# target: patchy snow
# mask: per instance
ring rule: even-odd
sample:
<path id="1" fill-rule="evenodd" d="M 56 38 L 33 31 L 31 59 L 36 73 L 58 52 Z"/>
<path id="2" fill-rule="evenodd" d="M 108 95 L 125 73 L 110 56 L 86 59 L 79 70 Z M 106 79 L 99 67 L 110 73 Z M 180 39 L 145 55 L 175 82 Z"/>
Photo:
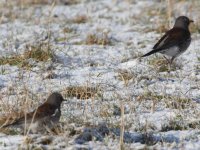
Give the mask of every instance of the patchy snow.
<path id="1" fill-rule="evenodd" d="M 5 64 L 0 65 L 0 104 L 1 115 L 9 111 L 23 109 L 24 100 L 30 101 L 30 108 L 35 107 L 42 103 L 49 93 L 53 91 L 60 91 L 68 102 L 63 103 L 61 122 L 62 132 L 58 134 L 28 135 L 29 140 L 25 140 L 25 136 L 4 134 L 0 134 L 0 149 L 23 148 L 24 141 L 30 147 L 57 149 L 73 149 L 77 148 L 98 149 L 116 149 L 120 147 L 121 106 L 124 107 L 124 145 L 125 149 L 142 149 L 146 147 L 160 149 L 199 149 L 200 141 L 199 137 L 200 127 L 199 115 L 200 105 L 200 92 L 199 88 L 200 70 L 200 40 L 198 24 L 199 20 L 199 0 L 173 2 L 173 16 L 186 15 L 195 20 L 192 30 L 192 42 L 188 50 L 174 61 L 175 68 L 169 71 L 161 54 L 157 54 L 144 58 L 138 58 L 150 50 L 163 33 L 163 24 L 167 26 L 167 10 L 165 1 L 160 2 L 143 0 L 139 1 L 129 1 L 109 0 L 93 1 L 89 0 L 79 1 L 75 4 L 68 5 L 61 2 L 55 5 L 41 4 L 23 5 L 13 2 L 8 6 L 5 1 L 0 2 L 1 6 L 0 43 L 1 58 L 10 58 L 28 51 L 31 47 L 36 47 L 44 43 L 49 45 L 55 56 L 52 60 L 40 61 L 30 58 L 26 61 L 32 66 L 28 69 L 21 67 L 17 63 L 13 65 Z M 70 87 L 84 87 L 97 88 L 92 97 L 71 96 L 65 91 Z M 101 123 L 106 124 L 107 133 L 99 138 L 103 131 L 98 129 Z M 46 145 L 46 140 L 50 143 Z"/>
<path id="2" fill-rule="evenodd" d="M 3 134 L 1 135 L 0 136 L 0 142 L 1 140 L 0 145 L 0 149 L 4 150 L 9 149 L 16 149 L 18 146 L 19 145 L 23 142 L 24 137 L 20 135 L 10 136 L 6 136 Z"/>

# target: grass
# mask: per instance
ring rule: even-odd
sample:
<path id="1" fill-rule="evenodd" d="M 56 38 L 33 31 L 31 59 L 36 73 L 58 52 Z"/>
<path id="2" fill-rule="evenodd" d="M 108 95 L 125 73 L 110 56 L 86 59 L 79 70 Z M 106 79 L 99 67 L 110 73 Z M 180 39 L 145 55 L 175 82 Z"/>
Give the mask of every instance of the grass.
<path id="1" fill-rule="evenodd" d="M 167 108 L 178 109 L 184 109 L 189 108 L 193 101 L 191 99 L 178 97 L 172 96 L 170 96 L 166 98 L 166 102 Z"/>
<path id="2" fill-rule="evenodd" d="M 74 29 L 69 27 L 65 27 L 63 30 L 64 33 L 70 33 L 74 31 Z"/>
<path id="3" fill-rule="evenodd" d="M 8 57 L 4 57 L 0 58 L 0 65 L 3 65 L 8 64 L 12 66 L 17 66 L 21 68 L 22 67 L 26 67 L 27 68 L 31 67 L 27 61 L 20 55 L 15 55 L 17 56 Z"/>
<path id="4" fill-rule="evenodd" d="M 101 93 L 101 89 L 97 87 L 98 88 L 86 86 L 70 86 L 72 87 L 67 87 L 63 92 L 63 93 L 65 96 L 66 97 L 76 97 L 78 99 L 88 99 L 92 98 L 101 96 L 99 94 Z"/>
<path id="5" fill-rule="evenodd" d="M 139 95 L 141 96 L 137 99 L 138 101 L 145 100 L 151 100 L 156 99 L 157 100 L 161 100 L 165 97 L 163 95 L 159 95 L 152 92 L 146 92 L 142 95 Z"/>
<path id="6" fill-rule="evenodd" d="M 79 3 L 81 1 L 77 0 L 66 0 L 68 1 L 64 1 L 63 4 L 66 5 L 74 5 Z"/>
<path id="7" fill-rule="evenodd" d="M 112 45 L 111 40 L 106 33 L 102 33 L 101 35 L 95 34 L 89 34 L 87 35 L 85 43 L 88 45 L 96 45 L 94 44 L 99 45 L 111 45 L 111 43 Z"/>
<path id="8" fill-rule="evenodd" d="M 190 107 L 190 105 L 194 102 L 191 99 L 187 98 L 183 98 L 174 96 L 162 95 L 151 92 L 146 92 L 142 95 L 140 95 L 140 97 L 136 100 L 140 101 L 147 100 L 155 100 L 159 102 L 160 101 L 161 103 L 161 100 L 164 100 L 166 105 L 166 108 L 179 109 L 184 109 L 188 107 Z"/>
<path id="9" fill-rule="evenodd" d="M 19 118 L 25 115 L 23 114 L 27 112 L 28 112 L 33 109 L 31 108 L 36 108 L 38 105 L 38 99 L 40 100 L 38 97 L 30 93 L 22 93 L 21 91 L 20 95 L 15 95 L 15 97 L 12 97 L 8 96 L 3 100 L 1 100 L 1 103 L 0 107 L 1 111 L 0 120 L 0 127 L 4 126 L 2 125 L 10 124 L 14 122 Z M 13 93 L 17 92 L 16 91 L 14 87 L 13 89 Z M 9 95 L 9 93 L 3 93 L 4 97 L 6 94 Z M 10 103 L 12 99 L 12 104 L 10 104 Z"/>
<path id="10" fill-rule="evenodd" d="M 25 47 L 28 49 L 21 55 L 17 55 L 10 57 L 1 57 L 0 60 L 0 65 L 4 65 L 8 64 L 12 66 L 17 66 L 21 68 L 31 69 L 30 68 L 34 66 L 28 62 L 29 59 L 34 59 L 36 61 L 41 61 L 45 62 L 49 60 L 53 59 L 54 55 L 52 51 L 48 45 L 44 44 L 38 44 L 40 45 L 29 46 Z"/>
<path id="11" fill-rule="evenodd" d="M 130 80 L 135 78 L 135 75 L 129 71 L 127 70 L 119 70 L 118 72 L 117 79 L 124 82 L 124 85 L 127 86 Z"/>
<path id="12" fill-rule="evenodd" d="M 27 6 L 30 5 L 40 5 L 38 4 L 42 5 L 51 4 L 49 0 L 17 0 L 15 3 L 19 5 Z"/>
<path id="13" fill-rule="evenodd" d="M 199 29 L 200 21 L 199 22 L 195 22 L 194 20 L 195 24 L 191 24 L 190 27 L 190 28 L 191 33 L 200 33 L 200 27 Z"/>
<path id="14" fill-rule="evenodd" d="M 189 128 L 196 129 L 200 129 L 200 120 L 198 118 L 197 120 L 189 122 L 188 124 Z"/>
<path id="15" fill-rule="evenodd" d="M 7 135 L 19 135 L 20 133 L 18 130 L 14 129 L 0 129 L 0 133 L 1 132 Z"/>
<path id="16" fill-rule="evenodd" d="M 175 66 L 174 61 L 170 67 L 169 68 L 169 63 L 166 59 L 162 58 L 155 57 L 157 58 L 152 58 L 154 59 L 149 60 L 149 64 L 153 66 L 158 72 L 164 72 L 175 71 L 176 69 L 176 64 Z"/>
<path id="17" fill-rule="evenodd" d="M 161 131 L 162 132 L 166 132 L 172 130 L 177 130 L 175 131 L 181 130 L 185 130 L 190 126 L 186 126 L 186 124 L 185 124 L 182 116 L 178 115 L 174 118 L 172 119 L 174 120 L 169 120 L 169 123 L 167 125 L 163 125 Z"/>
<path id="18" fill-rule="evenodd" d="M 193 118 L 191 111 L 196 108 L 192 107 L 192 100 L 185 98 L 180 98 L 181 95 L 173 94 L 177 96 L 169 96 L 165 93 L 173 91 L 173 89 L 169 89 L 168 85 L 165 86 L 166 82 L 167 84 L 170 82 L 164 81 L 158 83 L 156 77 L 160 77 L 160 74 L 152 75 L 152 72 L 147 72 L 144 65 L 144 69 L 139 67 L 144 64 L 140 63 L 135 69 L 135 67 L 130 69 L 134 69 L 135 74 L 127 70 L 122 70 L 114 72 L 108 68 L 109 74 L 101 73 L 103 76 L 110 75 L 102 81 L 101 75 L 98 79 L 88 76 L 89 80 L 92 78 L 92 82 L 101 82 L 102 84 L 106 84 L 104 88 L 105 93 L 105 97 L 102 96 L 102 89 L 98 87 L 94 87 L 92 84 L 88 86 L 83 85 L 66 87 L 63 92 L 65 97 L 70 100 L 65 106 L 67 107 L 62 108 L 62 114 L 63 120 L 66 119 L 67 121 L 62 123 L 66 125 L 69 123 L 73 124 L 74 130 L 71 131 L 69 136 L 65 134 L 68 132 L 65 128 L 59 136 L 64 136 L 64 138 L 74 139 L 74 136 L 81 133 L 75 132 L 79 129 L 85 125 L 85 123 L 89 123 L 94 124 L 100 121 L 104 121 L 114 127 L 120 128 L 120 120 L 121 122 L 121 140 L 116 136 L 112 135 L 108 138 L 108 146 L 111 140 L 116 140 L 119 145 L 121 141 L 122 148 L 121 149 L 125 148 L 126 143 L 123 141 L 126 137 L 122 136 L 125 130 L 125 136 L 127 132 L 135 131 L 135 126 L 140 125 L 139 121 L 136 119 L 146 114 L 151 117 L 150 108 L 157 113 L 162 112 L 166 109 L 173 112 L 181 112 L 179 113 L 187 112 L 181 116 L 177 116 L 169 120 L 164 120 L 163 124 L 162 131 L 177 130 L 181 130 L 188 129 L 184 122 L 188 116 Z M 73 29 L 68 23 L 64 21 L 65 24 L 59 24 L 64 19 L 69 16 L 62 15 L 65 17 L 63 18 L 58 14 L 57 18 L 53 18 L 56 20 L 51 24 L 54 28 L 54 22 L 56 25 L 56 30 L 49 28 L 49 30 L 56 34 L 56 36 L 52 36 L 53 42 L 52 44 L 59 44 L 61 52 L 66 56 L 69 61 L 69 67 L 62 64 L 57 64 L 60 66 L 52 68 L 58 75 L 58 78 L 53 80 L 48 80 L 48 83 L 35 79 L 34 80 L 40 84 L 45 86 L 45 90 L 51 90 L 55 89 L 54 81 L 62 82 L 61 83 L 58 88 L 63 88 L 63 83 L 67 82 L 68 79 L 65 74 L 60 76 L 60 72 L 67 72 L 66 74 L 79 70 L 74 62 L 83 67 L 87 66 L 93 72 L 94 69 L 98 71 L 110 64 L 99 66 L 95 63 L 100 61 L 93 60 L 91 64 L 91 68 L 86 65 L 84 59 L 82 63 L 82 54 L 86 57 L 83 58 L 89 59 L 95 55 L 96 58 L 97 50 L 100 54 L 102 50 L 97 48 L 100 46 L 94 46 L 88 47 L 91 45 L 110 45 L 115 46 L 114 49 L 118 50 L 118 48 L 122 47 L 126 50 L 130 48 L 125 46 L 125 42 L 121 41 L 115 45 L 111 45 L 113 44 L 110 37 L 102 31 L 98 31 L 95 33 L 87 34 L 87 31 L 83 33 L 86 38 L 83 42 L 82 29 L 82 24 L 84 27 L 92 24 L 96 19 L 100 19 L 95 14 L 94 18 L 90 13 L 91 18 L 83 15 L 78 15 L 73 18 Z M 2 64 L 8 64 L 18 66 L 25 68 L 33 67 L 29 60 L 33 60 L 39 62 L 45 62 L 52 59 L 54 56 L 51 48 L 46 45 L 28 45 L 26 51 L 21 55 L 16 55 L 12 57 L 2 58 L 0 62 Z M 76 38 L 80 38 L 82 43 L 80 44 L 87 44 L 86 48 L 87 47 L 92 50 L 87 53 L 85 51 L 85 46 L 80 53 L 78 48 L 83 46 L 74 46 L 74 43 L 62 42 L 64 43 L 56 43 L 56 40 L 53 38 L 56 37 L 58 42 L 67 41 L 69 33 L 75 32 L 76 30 L 82 33 Z M 151 121 L 147 122 L 146 130 L 141 119 L 141 129 L 138 133 L 144 132 L 148 133 L 143 137 L 147 139 L 143 142 L 149 145 L 154 145 L 154 137 L 149 133 L 149 129 L 154 133 L 159 133 L 160 131 L 156 129 L 154 125 Z M 119 34 L 126 34 L 122 36 L 123 37 L 130 37 L 125 35 L 130 34 L 132 38 L 133 35 L 133 38 L 128 39 L 128 42 L 132 43 L 131 47 L 131 51 L 135 54 L 136 53 L 135 48 L 138 51 L 147 46 L 149 46 L 149 41 L 147 41 L 135 44 L 135 38 L 134 33 L 126 32 L 126 25 Z M 169 69 L 166 61 L 159 58 L 154 59 L 148 62 L 153 66 L 152 70 L 156 69 L 160 72 L 167 72 Z M 116 104 L 120 108 L 119 102 L 123 102 L 124 106 L 121 110 L 125 109 L 121 117 L 121 119 L 119 115 L 113 115 L 113 105 Z M 117 17 L 112 16 L 109 11 L 109 15 L 102 14 L 111 18 L 99 20 L 101 21 L 105 21 L 105 26 L 108 22 L 107 21 L 114 21 L 121 25 L 120 20 L 121 16 Z M 22 94 L 16 92 L 22 85 L 16 85 L 15 81 L 11 78 L 13 85 L 14 91 L 3 96 L 4 98 L 10 95 L 16 96 Z M 158 26 L 158 30 L 152 30 L 159 32 L 164 33 L 164 30 L 168 29 L 168 24 L 163 21 L 158 24 L 155 22 Z M 114 62 L 118 61 L 122 58 L 116 58 L 116 55 L 112 55 L 117 51 L 110 49 L 106 49 L 110 53 L 108 53 L 110 61 L 114 60 Z M 156 14 L 151 16 L 139 16 L 139 18 L 144 18 L 148 24 L 150 19 L 154 20 L 160 15 Z M 49 144 L 54 145 L 54 140 L 52 144 L 48 139 L 40 143 L 39 144 L 37 139 L 33 139 L 33 143 L 36 142 L 36 144 L 45 145 Z M 189 124 L 193 128 L 199 128 L 199 122 Z M 143 87 L 153 91 L 155 86 L 155 92 L 144 92 L 142 95 Z M 183 91 L 179 92 L 185 92 L 185 88 L 178 85 L 173 87 Z M 24 84 L 32 80 L 28 77 L 24 75 L 24 81 L 19 83 L 25 82 Z M 109 96 L 118 92 L 118 90 L 121 97 L 114 97 L 110 98 Z M 103 99 L 99 100 L 90 102 L 91 101 L 83 101 L 81 100 L 94 99 L 99 98 L 99 96 Z M 20 107 L 19 105 L 15 107 L 22 110 L 25 109 L 29 106 Z M 19 98 L 19 102 L 22 106 L 25 102 L 23 99 Z M 33 10 L 33 14 L 39 14 L 41 9 L 37 8 L 37 13 Z M 173 79 L 182 85 L 182 79 Z M 113 83 L 107 83 L 107 79 L 109 81 L 111 76 L 113 80 Z M 129 26 L 129 21 L 125 19 L 124 24 Z M 34 5 L 40 4 L 41 0 L 35 1 Z M 66 2 L 65 5 L 71 5 L 72 0 Z M 72 79 L 72 83 L 76 82 L 73 78 L 69 78 L 70 83 Z M 111 31 L 117 34 L 115 29 L 111 27 Z M 7 134 L 18 134 L 14 132 L 16 131 L 11 131 Z M 189 80 L 190 76 L 186 76 L 184 81 Z M 37 22 L 37 18 L 32 22 L 43 23 L 41 18 L 41 22 Z M 195 32 L 199 32 L 197 26 L 194 30 Z M 142 35 L 146 33 L 138 31 L 138 33 Z M 116 73 L 117 75 L 117 79 L 112 75 Z M 191 79 L 191 88 L 193 85 L 193 79 Z M 75 66 L 72 70 L 70 69 L 71 65 Z M 120 13 L 123 13 L 123 9 L 120 8 Z M 6 71 L 3 68 L 1 71 L 3 73 Z M 139 35 L 138 40 L 144 41 L 142 40 Z M 125 88 L 122 82 L 127 85 Z M 47 7 L 49 6 L 41 6 L 41 8 Z M 62 36 L 63 32 L 67 36 Z M 130 96 L 130 100 L 125 99 Z M 126 114 L 126 109 L 130 110 Z M 154 123 L 159 125 L 159 121 Z M 122 56 L 125 53 L 121 50 L 122 54 Z M 156 83 L 152 83 L 151 80 L 155 81 Z M 131 28 L 135 28 L 135 26 L 130 26 Z M 183 74 L 186 72 L 181 72 L 181 76 Z M 187 96 L 191 93 L 184 94 Z M 136 96 L 140 97 L 135 100 Z M 45 16 L 41 17 L 45 20 Z M 65 50 L 69 48 L 69 51 L 65 51 Z M 179 75 L 179 71 L 175 72 Z M 162 89 L 158 89 L 160 85 Z M 167 20 L 168 15 L 165 15 Z M 49 82 L 52 84 L 49 87 Z M 136 81 L 134 84 L 132 80 Z M 3 108 L 8 111 L 6 107 Z M 73 7 L 79 7 L 78 6 L 71 6 Z M 93 111 L 90 110 L 94 107 Z M 85 2 L 81 3 L 85 5 Z M 114 11 L 111 8 L 110 11 Z M 78 11 L 77 14 L 81 14 Z M 14 13 L 9 15 L 15 15 Z M 2 90 L 4 92 L 4 86 Z M 156 91 L 160 91 L 157 94 Z M 195 91 L 191 91 L 192 94 Z M 95 105 L 92 107 L 92 103 Z M 65 141 L 68 145 L 67 140 Z M 151 9 L 150 7 L 146 9 Z M 168 9 L 161 8 L 165 10 Z M 105 141 L 103 143 L 105 146 Z M 78 115 L 75 113 L 78 112 Z M 24 0 L 24 4 L 26 1 Z M 165 18 L 163 14 L 163 18 Z M 59 20 L 60 22 L 56 22 Z M 119 39 L 121 39 L 120 35 Z M 60 68 L 60 70 L 56 69 Z M 75 100 L 73 99 L 75 96 Z M 77 61 L 81 60 L 80 62 Z M 129 144 L 130 145 L 135 143 Z"/>
<path id="19" fill-rule="evenodd" d="M 31 58 L 37 61 L 45 61 L 43 62 L 50 60 L 48 59 L 53 59 L 54 55 L 51 49 L 48 45 L 41 43 L 43 44 L 41 44 L 34 46 L 27 46 L 29 47 L 26 47 L 30 49 L 24 53 L 24 58 L 28 59 Z"/>
<path id="20" fill-rule="evenodd" d="M 72 23 L 80 24 L 85 23 L 88 21 L 88 17 L 85 15 L 77 15 L 76 17 L 72 19 Z"/>

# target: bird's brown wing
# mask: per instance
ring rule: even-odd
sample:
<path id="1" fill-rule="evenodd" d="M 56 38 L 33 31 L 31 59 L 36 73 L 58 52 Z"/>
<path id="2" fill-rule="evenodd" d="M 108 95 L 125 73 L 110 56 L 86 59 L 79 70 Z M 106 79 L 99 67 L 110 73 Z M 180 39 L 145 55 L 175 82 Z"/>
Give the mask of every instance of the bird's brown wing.
<path id="1" fill-rule="evenodd" d="M 163 46 L 163 45 L 169 36 L 167 31 L 161 38 L 154 46 L 153 49 L 157 49 Z"/>
<path id="2" fill-rule="evenodd" d="M 177 46 L 182 43 L 186 41 L 187 41 L 187 40 L 190 36 L 190 35 L 189 31 L 179 28 L 174 28 L 172 29 L 167 32 L 166 33 L 155 45 L 153 48 L 154 49 L 141 57 L 145 57 L 148 56 L 157 52 L 162 52 L 162 51 L 172 47 L 175 46 Z"/>
<path id="3" fill-rule="evenodd" d="M 190 35 L 189 31 L 187 32 L 184 31 L 188 31 L 181 28 L 174 28 L 170 30 L 155 44 L 156 45 L 152 48 L 154 49 L 158 49 L 162 50 L 167 49 L 173 46 L 179 45 L 181 43 L 186 41 Z"/>
<path id="4" fill-rule="evenodd" d="M 2 127 L 7 127 L 11 125 L 19 125 L 24 123 L 26 119 L 27 124 L 28 123 L 34 122 L 34 120 L 39 120 L 45 117 L 50 116 L 54 114 L 56 109 L 54 106 L 47 104 L 43 105 L 45 104 L 42 105 L 37 108 L 37 109 L 32 112 L 31 112 L 20 118 L 10 124 L 8 124 Z"/>
<path id="5" fill-rule="evenodd" d="M 44 104 L 40 106 L 36 109 L 36 110 L 32 112 L 27 114 L 27 118 L 30 118 L 34 117 L 36 119 L 42 118 L 48 116 L 50 116 L 55 113 L 56 108 L 53 106 L 48 104 Z"/>

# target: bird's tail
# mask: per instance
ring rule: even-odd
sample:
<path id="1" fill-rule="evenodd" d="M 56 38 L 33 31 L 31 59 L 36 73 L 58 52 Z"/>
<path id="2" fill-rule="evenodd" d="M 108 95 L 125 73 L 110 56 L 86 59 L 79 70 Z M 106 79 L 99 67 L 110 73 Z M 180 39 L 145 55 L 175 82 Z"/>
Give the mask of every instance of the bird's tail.
<path id="1" fill-rule="evenodd" d="M 155 49 L 151 51 L 140 57 L 145 57 L 153 54 L 160 51 L 160 49 Z"/>
<path id="2" fill-rule="evenodd" d="M 1 128 L 5 128 L 13 125 L 14 124 L 7 121 L 5 121 L 0 127 Z"/>

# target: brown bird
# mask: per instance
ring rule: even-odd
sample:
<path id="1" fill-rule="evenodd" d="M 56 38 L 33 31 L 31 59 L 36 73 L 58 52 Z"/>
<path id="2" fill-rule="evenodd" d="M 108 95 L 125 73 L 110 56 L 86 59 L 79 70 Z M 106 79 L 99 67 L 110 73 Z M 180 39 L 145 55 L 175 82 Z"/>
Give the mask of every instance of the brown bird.
<path id="1" fill-rule="evenodd" d="M 24 129 L 25 128 L 29 130 L 30 130 L 31 133 L 36 133 L 45 131 L 46 127 L 49 129 L 53 128 L 54 125 L 59 122 L 60 117 L 61 115 L 61 111 L 60 109 L 62 101 L 64 101 L 64 100 L 61 94 L 56 92 L 55 92 L 51 94 L 44 103 L 35 110 L 31 112 L 26 114 L 12 123 L 7 125 L 3 126 L 3 128 L 8 127 L 15 127 Z"/>
<path id="2" fill-rule="evenodd" d="M 141 57 L 145 57 L 153 54 L 158 52 L 172 57 L 171 58 L 170 64 L 171 64 L 173 60 L 187 50 L 191 42 L 191 37 L 189 29 L 189 24 L 194 21 L 192 20 L 191 20 L 185 16 L 179 16 L 176 20 L 173 28 L 166 32 L 166 34 L 157 42 L 153 48 L 154 49 Z"/>

